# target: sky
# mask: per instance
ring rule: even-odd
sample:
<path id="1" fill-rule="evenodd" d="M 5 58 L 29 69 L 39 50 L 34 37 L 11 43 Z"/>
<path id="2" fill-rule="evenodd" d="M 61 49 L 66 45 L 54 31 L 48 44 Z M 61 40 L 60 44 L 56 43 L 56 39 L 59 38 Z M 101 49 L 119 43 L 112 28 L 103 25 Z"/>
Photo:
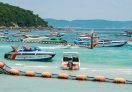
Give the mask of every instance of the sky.
<path id="1" fill-rule="evenodd" d="M 34 13 L 39 15 L 40 17 L 45 18 L 63 19 L 69 20 L 73 20 L 77 19 L 86 20 L 97 19 L 114 20 L 123 21 L 132 20 L 132 0 L 0 0 L 0 2 L 2 2 L 17 6 L 19 6 L 19 7 L 33 11 Z"/>

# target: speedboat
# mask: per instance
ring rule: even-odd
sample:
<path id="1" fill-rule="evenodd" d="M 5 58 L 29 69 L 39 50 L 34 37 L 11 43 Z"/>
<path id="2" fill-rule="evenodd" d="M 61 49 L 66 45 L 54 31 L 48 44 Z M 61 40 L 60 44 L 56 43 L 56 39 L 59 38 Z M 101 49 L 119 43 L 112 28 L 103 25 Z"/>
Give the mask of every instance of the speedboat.
<path id="1" fill-rule="evenodd" d="M 124 31 L 124 34 L 122 35 L 129 37 L 131 37 L 132 35 L 132 30 L 128 30 Z"/>
<path id="2" fill-rule="evenodd" d="M 127 44 L 131 46 L 132 46 L 132 42 L 128 41 Z"/>
<path id="3" fill-rule="evenodd" d="M 59 37 L 60 37 L 64 35 L 65 34 L 57 33 L 59 32 L 55 32 L 51 33 L 44 35 L 48 37 L 54 37 L 52 36 Z"/>
<path id="4" fill-rule="evenodd" d="M 91 35 L 87 33 L 78 33 L 80 34 L 76 34 L 80 37 L 87 37 Z"/>
<path id="5" fill-rule="evenodd" d="M 106 39 L 100 39 L 98 42 L 98 46 L 105 47 L 120 47 L 126 44 L 128 42 L 121 40 L 123 41 L 119 40 L 121 41 L 114 41 L 110 39 L 104 38 Z"/>
<path id="6" fill-rule="evenodd" d="M 33 38 L 38 38 L 40 36 L 38 35 L 25 35 L 26 38 L 30 37 Z"/>
<path id="7" fill-rule="evenodd" d="M 66 43 L 68 42 L 60 37 L 49 37 L 46 39 L 42 40 L 42 42 L 49 43 Z"/>
<path id="8" fill-rule="evenodd" d="M 132 46 L 132 38 L 129 38 L 127 44 L 131 46 Z"/>
<path id="9" fill-rule="evenodd" d="M 92 30 L 91 34 L 83 33 L 78 35 L 80 36 L 78 37 L 77 38 L 74 42 L 74 44 L 76 44 L 83 47 L 89 46 L 88 47 L 94 44 L 97 44 L 96 43 L 99 37 L 97 36 L 96 35 Z M 95 46 L 97 45 L 93 45 Z"/>
<path id="10" fill-rule="evenodd" d="M 23 42 L 40 42 L 40 41 L 48 39 L 50 37 L 29 37 L 24 39 L 23 38 Z"/>
<path id="11" fill-rule="evenodd" d="M 65 70 L 77 70 L 81 67 L 80 66 L 79 53 L 77 52 L 64 52 L 63 55 L 63 57 L 61 61 L 62 63 L 61 64 L 61 68 Z"/>
<path id="12" fill-rule="evenodd" d="M 96 37 L 92 37 L 94 38 L 92 40 L 91 37 L 79 37 L 78 39 L 74 41 L 74 44 L 76 44 L 80 46 L 81 47 L 89 48 L 94 47 L 96 47 L 97 43 L 96 42 Z"/>
<path id="13" fill-rule="evenodd" d="M 16 33 L 11 36 L 15 37 L 19 37 L 24 36 L 27 34 L 21 33 Z"/>
<path id="14" fill-rule="evenodd" d="M 10 60 L 18 60 L 33 61 L 47 61 L 51 59 L 55 56 L 55 53 L 53 52 L 48 52 L 44 51 L 37 47 L 27 46 L 22 46 L 21 49 L 17 49 L 17 47 L 16 46 L 12 46 L 12 48 L 13 50 L 9 52 L 4 55 L 4 58 Z"/>
<path id="15" fill-rule="evenodd" d="M 10 39 L 8 37 L 1 34 L 0 35 L 0 40 Z"/>
<path id="16" fill-rule="evenodd" d="M 20 29 L 20 32 L 31 32 L 31 30 L 27 28 L 24 28 Z"/>
<path id="17" fill-rule="evenodd" d="M 91 40 L 91 38 L 87 37 L 79 37 L 78 39 L 74 41 L 74 44 L 81 45 L 85 45 L 85 46 L 90 44 Z"/>

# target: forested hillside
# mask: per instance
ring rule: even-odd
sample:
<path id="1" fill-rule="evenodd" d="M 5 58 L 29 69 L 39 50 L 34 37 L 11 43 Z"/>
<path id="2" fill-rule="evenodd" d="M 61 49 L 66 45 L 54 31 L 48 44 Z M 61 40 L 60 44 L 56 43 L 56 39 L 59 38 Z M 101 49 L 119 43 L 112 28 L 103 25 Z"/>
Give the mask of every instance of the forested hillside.
<path id="1" fill-rule="evenodd" d="M 7 4 L 1 3 L 0 1 L 0 26 L 10 27 L 14 26 L 25 27 L 48 27 L 48 22 L 47 22 L 39 17 L 38 15 L 33 14 L 33 13 L 32 11 L 23 9 L 19 7 L 14 6 Z"/>

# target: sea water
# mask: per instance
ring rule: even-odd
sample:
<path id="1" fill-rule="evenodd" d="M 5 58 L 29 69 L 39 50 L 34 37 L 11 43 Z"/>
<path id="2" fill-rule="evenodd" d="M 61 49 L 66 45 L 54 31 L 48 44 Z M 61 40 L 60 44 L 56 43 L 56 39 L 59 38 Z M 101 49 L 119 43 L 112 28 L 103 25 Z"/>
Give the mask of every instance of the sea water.
<path id="1" fill-rule="evenodd" d="M 40 73 L 46 71 L 53 73 L 66 73 L 72 75 L 85 74 L 89 76 L 92 76 L 103 75 L 106 77 L 111 78 L 122 77 L 128 80 L 132 80 L 132 47 L 126 44 L 125 46 L 121 47 L 97 47 L 93 49 L 81 48 L 77 46 L 74 46 L 69 49 L 66 49 L 62 48 L 62 45 L 47 44 L 31 43 L 11 42 L 0 42 L 0 61 L 6 62 L 5 63 L 9 66 L 15 68 L 17 68 L 24 71 L 28 70 L 32 70 Z M 42 91 L 49 92 L 100 92 L 131 92 L 132 88 L 132 85 L 125 84 L 121 85 L 117 84 L 103 82 L 103 83 L 87 81 L 66 80 L 52 79 L 41 78 L 29 77 L 19 76 L 15 76 L 0 74 L 0 92 L 29 92 L 44 92 Z M 11 51 L 11 45 L 25 45 L 38 46 L 42 49 L 46 51 L 53 51 L 57 54 L 56 55 L 50 62 L 20 61 L 15 61 L 5 60 L 4 57 L 4 53 Z M 81 63 L 80 70 L 69 71 L 67 70 L 63 70 L 60 68 L 61 64 L 61 60 L 63 56 L 63 52 L 79 52 L 80 62 Z M 109 38 L 116 40 L 126 40 L 129 38 L 127 37 L 118 35 L 123 30 L 95 30 L 95 32 L 98 36 L 102 37 Z M 73 43 L 77 36 L 75 35 L 81 32 L 86 32 L 90 33 L 90 31 L 88 30 L 79 30 L 75 32 L 63 32 L 66 34 L 62 37 L 68 41 L 68 43 Z M 37 34 L 43 36 L 48 33 L 50 32 L 46 31 L 31 31 L 33 32 L 27 34 Z M 9 35 L 14 34 L 12 33 L 17 33 L 17 31 L 9 31 Z M 12 39 L 14 39 L 13 36 Z"/>

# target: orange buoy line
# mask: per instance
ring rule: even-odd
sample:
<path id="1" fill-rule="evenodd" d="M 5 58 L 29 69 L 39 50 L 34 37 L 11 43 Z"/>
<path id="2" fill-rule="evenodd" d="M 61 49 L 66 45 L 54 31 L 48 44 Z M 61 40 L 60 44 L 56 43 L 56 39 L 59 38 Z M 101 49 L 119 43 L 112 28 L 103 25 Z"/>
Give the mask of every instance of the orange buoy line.
<path id="1" fill-rule="evenodd" d="M 19 71 L 21 70 L 11 68 L 4 63 L 5 62 L 0 62 L 0 73 L 2 73 L 12 75 L 22 76 L 35 77 L 47 78 L 51 78 L 66 79 L 75 80 L 86 81 L 90 81 L 105 82 L 113 83 L 122 84 L 132 84 L 132 81 L 124 79 L 125 78 L 113 78 L 115 79 L 105 78 L 107 77 L 100 75 L 102 76 L 96 76 L 92 77 L 85 75 L 80 74 L 75 76 L 66 74 L 64 73 L 57 74 L 53 74 L 49 72 L 45 72 L 39 73 L 32 71 Z"/>

